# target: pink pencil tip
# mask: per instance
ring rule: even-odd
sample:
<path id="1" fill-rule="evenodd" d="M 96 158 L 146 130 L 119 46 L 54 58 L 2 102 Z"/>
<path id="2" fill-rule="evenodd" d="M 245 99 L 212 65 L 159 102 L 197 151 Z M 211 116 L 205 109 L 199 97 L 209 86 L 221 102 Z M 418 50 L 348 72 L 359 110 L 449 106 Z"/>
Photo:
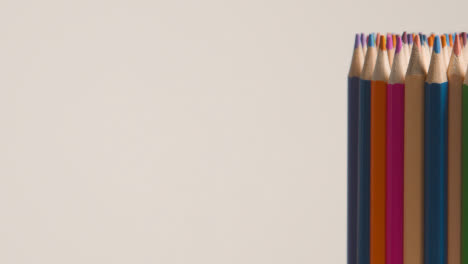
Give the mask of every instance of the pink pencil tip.
<path id="1" fill-rule="evenodd" d="M 393 48 L 393 39 L 391 34 L 387 34 L 387 41 L 386 46 L 387 50 L 392 50 Z"/>
<path id="2" fill-rule="evenodd" d="M 453 48 L 453 52 L 457 55 L 455 56 L 460 56 L 461 52 L 460 39 L 458 34 L 456 34 Z"/>
<path id="3" fill-rule="evenodd" d="M 419 50 L 421 47 L 421 45 L 419 35 L 416 35 L 413 42 L 418 48 Z"/>

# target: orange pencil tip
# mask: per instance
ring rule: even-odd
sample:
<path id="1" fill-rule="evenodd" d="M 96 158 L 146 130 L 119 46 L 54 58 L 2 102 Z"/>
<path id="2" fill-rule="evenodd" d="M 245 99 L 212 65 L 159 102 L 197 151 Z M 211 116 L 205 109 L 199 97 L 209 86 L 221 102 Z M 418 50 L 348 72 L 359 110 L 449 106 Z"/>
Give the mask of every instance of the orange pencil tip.
<path id="1" fill-rule="evenodd" d="M 445 48 L 447 43 L 445 34 L 443 34 L 440 36 L 441 40 L 442 48 Z"/>
<path id="2" fill-rule="evenodd" d="M 382 35 L 380 36 L 379 49 L 382 50 L 386 50 L 386 39 L 384 35 Z"/>

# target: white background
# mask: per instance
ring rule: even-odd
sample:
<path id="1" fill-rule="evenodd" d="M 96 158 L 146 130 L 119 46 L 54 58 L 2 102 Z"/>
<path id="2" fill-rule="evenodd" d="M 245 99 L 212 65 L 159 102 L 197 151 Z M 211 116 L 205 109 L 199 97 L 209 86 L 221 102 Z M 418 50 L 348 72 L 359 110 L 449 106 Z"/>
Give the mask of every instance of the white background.
<path id="1" fill-rule="evenodd" d="M 0 3 L 0 264 L 161 263 L 166 264 L 265 264 L 346 263 L 346 78 L 352 51 L 355 32 L 454 31 L 466 24 L 468 2 L 395 1 L 391 2 L 362 1 L 190 0 L 159 1 L 129 0 L 32 1 L 4 0 Z"/>

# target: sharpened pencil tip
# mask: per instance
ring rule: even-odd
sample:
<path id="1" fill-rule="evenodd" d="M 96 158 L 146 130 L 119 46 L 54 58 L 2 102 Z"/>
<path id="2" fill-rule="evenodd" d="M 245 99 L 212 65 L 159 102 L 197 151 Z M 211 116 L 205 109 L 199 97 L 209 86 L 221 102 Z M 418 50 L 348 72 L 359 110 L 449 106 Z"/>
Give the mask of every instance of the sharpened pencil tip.
<path id="1" fill-rule="evenodd" d="M 409 45 L 413 44 L 413 34 L 408 34 L 408 44 L 411 44 Z"/>
<path id="2" fill-rule="evenodd" d="M 379 49 L 383 51 L 386 50 L 386 39 L 384 35 L 381 35 L 380 38 Z"/>
<path id="3" fill-rule="evenodd" d="M 446 35 L 442 34 L 440 37 L 440 41 L 441 41 L 442 48 L 445 48 L 447 44 L 446 39 Z"/>
<path id="4" fill-rule="evenodd" d="M 396 48 L 395 52 L 397 55 L 400 51 L 402 47 L 402 41 L 400 36 L 398 35 L 396 35 Z"/>
<path id="5" fill-rule="evenodd" d="M 393 36 L 391 34 L 387 34 L 386 46 L 387 50 L 392 50 L 393 48 Z"/>
<path id="6" fill-rule="evenodd" d="M 467 39 L 467 35 L 466 32 L 462 32 L 461 35 L 461 42 L 462 40 L 461 44 L 463 45 L 463 48 L 466 44 Z"/>
<path id="7" fill-rule="evenodd" d="M 361 34 L 360 38 L 361 36 L 360 42 L 362 47 L 364 47 L 366 43 L 366 41 L 365 43 L 366 37 L 364 33 L 361 33 Z"/>
<path id="8" fill-rule="evenodd" d="M 431 35 L 430 37 L 429 35 L 428 42 L 429 47 L 433 48 L 431 47 L 433 47 L 434 39 L 434 35 Z"/>
<path id="9" fill-rule="evenodd" d="M 360 48 L 361 45 L 360 40 L 361 39 L 359 34 L 356 34 L 355 37 L 355 42 L 354 49 Z"/>
<path id="10" fill-rule="evenodd" d="M 436 54 L 439 54 L 441 51 L 441 41 L 439 36 L 437 35 L 436 34 L 434 41 L 434 47 L 433 49 Z"/>
<path id="11" fill-rule="evenodd" d="M 368 47 L 374 47 L 375 45 L 375 41 L 374 34 L 370 34 L 368 37 L 368 43 L 367 41 Z"/>
<path id="12" fill-rule="evenodd" d="M 454 44 L 453 48 L 453 52 L 454 52 L 456 56 L 460 56 L 461 52 L 460 40 L 458 35 L 459 34 L 455 35 L 455 40 L 453 46 Z"/>
<path id="13" fill-rule="evenodd" d="M 419 36 L 415 36 L 417 37 L 414 39 L 414 45 L 416 45 L 419 50 L 421 47 L 420 39 Z"/>

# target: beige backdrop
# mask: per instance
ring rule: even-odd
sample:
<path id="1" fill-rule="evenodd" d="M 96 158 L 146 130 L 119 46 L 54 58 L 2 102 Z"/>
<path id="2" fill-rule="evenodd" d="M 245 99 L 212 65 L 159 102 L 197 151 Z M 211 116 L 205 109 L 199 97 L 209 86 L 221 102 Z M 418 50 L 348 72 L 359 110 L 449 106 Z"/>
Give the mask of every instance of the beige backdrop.
<path id="1" fill-rule="evenodd" d="M 351 55 L 354 31 L 459 30 L 466 21 L 468 1 L 453 8 L 449 0 L 442 8 L 424 0 L 410 3 L 400 0 L 389 4 L 371 1 L 239 0 L 226 1 L 206 0 L 193 1 L 121 0 L 40 1 L 2 0 L 0 4 L 0 264 L 128 264 L 275 264 L 346 263 L 346 76 Z"/>

